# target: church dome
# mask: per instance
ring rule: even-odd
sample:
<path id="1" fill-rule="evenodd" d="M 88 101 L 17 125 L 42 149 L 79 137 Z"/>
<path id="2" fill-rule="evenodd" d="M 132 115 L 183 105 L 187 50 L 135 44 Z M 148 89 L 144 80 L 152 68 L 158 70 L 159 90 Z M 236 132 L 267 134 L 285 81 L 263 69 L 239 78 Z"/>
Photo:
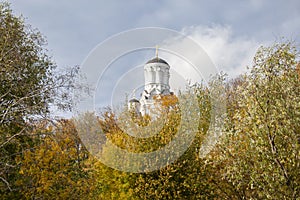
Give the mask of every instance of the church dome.
<path id="1" fill-rule="evenodd" d="M 152 59 L 147 62 L 146 64 L 153 63 L 163 63 L 169 65 L 166 61 L 158 57 L 156 57 Z"/>
<path id="2" fill-rule="evenodd" d="M 138 100 L 134 98 L 129 101 L 131 103 L 139 103 L 139 100 Z"/>

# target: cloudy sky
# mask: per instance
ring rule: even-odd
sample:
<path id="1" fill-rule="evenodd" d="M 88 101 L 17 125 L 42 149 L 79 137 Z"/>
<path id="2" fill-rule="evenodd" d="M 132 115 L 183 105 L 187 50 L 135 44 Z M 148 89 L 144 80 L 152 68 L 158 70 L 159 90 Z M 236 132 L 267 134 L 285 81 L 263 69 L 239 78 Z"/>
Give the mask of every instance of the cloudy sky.
<path id="1" fill-rule="evenodd" d="M 140 0 L 117 1 L 91 0 L 28 0 L 24 1 L 18 0 L 10 0 L 11 6 L 17 15 L 22 14 L 33 27 L 38 28 L 47 39 L 49 51 L 58 65 L 63 67 L 80 65 L 89 54 L 92 49 L 111 36 L 130 29 L 145 27 L 161 27 L 175 30 L 190 36 L 202 47 L 217 67 L 226 72 L 232 77 L 244 71 L 246 66 L 250 65 L 255 52 L 260 45 L 267 45 L 277 41 L 281 41 L 283 37 L 289 40 L 294 40 L 299 46 L 300 38 L 300 0 L 228 0 L 224 1 L 212 0 L 208 1 L 196 0 L 154 0 L 150 1 Z"/>

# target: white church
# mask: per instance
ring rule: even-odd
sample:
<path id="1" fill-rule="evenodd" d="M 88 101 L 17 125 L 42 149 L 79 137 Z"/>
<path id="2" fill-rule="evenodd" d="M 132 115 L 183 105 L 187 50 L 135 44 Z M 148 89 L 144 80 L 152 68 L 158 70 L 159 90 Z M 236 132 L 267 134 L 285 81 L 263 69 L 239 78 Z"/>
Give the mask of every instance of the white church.
<path id="1" fill-rule="evenodd" d="M 144 89 L 139 100 L 135 98 L 129 100 L 128 105 L 129 110 L 133 110 L 137 113 L 143 115 L 147 114 L 151 114 L 151 110 L 156 100 L 166 95 L 171 95 L 173 94 L 170 90 L 169 82 L 170 74 L 169 72 L 170 68 L 169 64 L 164 60 L 158 57 L 158 49 L 156 49 L 156 57 L 148 61 L 144 66 L 144 78 L 145 82 L 144 85 Z"/>

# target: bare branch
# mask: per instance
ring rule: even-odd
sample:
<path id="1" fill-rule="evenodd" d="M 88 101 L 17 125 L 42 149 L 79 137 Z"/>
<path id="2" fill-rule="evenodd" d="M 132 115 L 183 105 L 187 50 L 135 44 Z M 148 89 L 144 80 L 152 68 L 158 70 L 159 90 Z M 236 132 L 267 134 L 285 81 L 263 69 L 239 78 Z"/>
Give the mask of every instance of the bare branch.
<path id="1" fill-rule="evenodd" d="M 22 134 L 22 133 L 25 129 L 26 127 L 23 128 L 23 129 L 16 134 L 15 134 L 9 138 L 3 143 L 0 145 L 0 149 L 1 148 L 4 146 L 14 138 Z"/>
<path id="2" fill-rule="evenodd" d="M 10 186 L 10 185 L 7 180 L 2 177 L 0 177 L 0 178 L 6 185 L 9 190 L 12 191 L 11 187 Z"/>

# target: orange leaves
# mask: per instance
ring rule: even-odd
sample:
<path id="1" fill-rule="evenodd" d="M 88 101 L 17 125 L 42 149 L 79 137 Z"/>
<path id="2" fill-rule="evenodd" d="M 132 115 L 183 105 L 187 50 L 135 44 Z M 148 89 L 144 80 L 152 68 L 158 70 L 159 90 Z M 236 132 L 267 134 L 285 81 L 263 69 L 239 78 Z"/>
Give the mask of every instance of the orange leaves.
<path id="1" fill-rule="evenodd" d="M 20 158 L 21 167 L 19 173 L 23 177 L 20 181 L 19 184 L 23 186 L 24 191 L 23 191 L 28 199 L 35 197 L 43 197 L 51 199 L 56 198 L 62 199 L 71 198 L 78 199 L 89 194 L 90 190 L 88 187 L 89 173 L 86 169 L 85 161 L 87 158 L 87 152 L 82 148 L 80 148 L 79 139 L 73 124 L 68 119 L 57 123 L 57 127 L 47 127 L 43 132 L 47 133 L 41 139 L 41 143 L 32 150 L 24 152 L 23 158 Z"/>
<path id="2" fill-rule="evenodd" d="M 166 107 L 174 107 L 178 102 L 178 97 L 177 99 L 176 95 L 172 94 L 170 95 L 166 95 L 162 96 L 161 101 L 162 105 Z"/>

